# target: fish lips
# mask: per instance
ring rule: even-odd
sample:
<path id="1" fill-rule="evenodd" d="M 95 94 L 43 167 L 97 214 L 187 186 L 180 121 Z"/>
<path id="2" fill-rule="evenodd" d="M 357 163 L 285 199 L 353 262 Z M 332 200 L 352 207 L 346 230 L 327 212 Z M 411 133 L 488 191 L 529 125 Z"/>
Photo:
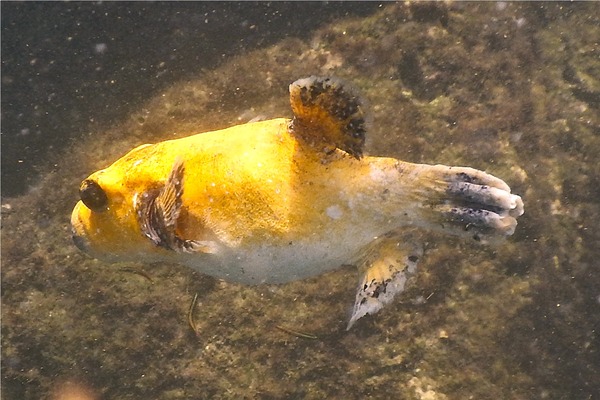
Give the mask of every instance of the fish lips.
<path id="1" fill-rule="evenodd" d="M 78 249 L 87 254 L 90 254 L 90 245 L 88 240 L 86 239 L 84 227 L 79 215 L 80 209 L 83 205 L 81 201 L 78 202 L 73 211 L 71 218 L 71 226 L 72 238 L 73 242 Z"/>

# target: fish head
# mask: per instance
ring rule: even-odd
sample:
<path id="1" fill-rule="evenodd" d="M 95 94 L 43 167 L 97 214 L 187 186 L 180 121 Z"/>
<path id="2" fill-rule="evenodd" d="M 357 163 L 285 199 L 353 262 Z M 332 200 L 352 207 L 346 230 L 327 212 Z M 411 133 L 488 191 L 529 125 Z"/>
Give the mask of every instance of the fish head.
<path id="1" fill-rule="evenodd" d="M 110 262 L 125 261 L 138 261 L 150 258 L 156 260 L 157 253 L 161 253 L 161 249 L 151 243 L 142 233 L 135 206 L 146 196 L 156 189 L 152 188 L 148 176 L 154 172 L 134 167 L 136 162 L 131 156 L 139 153 L 133 150 L 129 155 L 107 168 L 94 173 L 82 181 L 79 190 L 80 199 L 75 206 L 71 215 L 72 235 L 75 245 L 82 251 L 95 258 Z"/>

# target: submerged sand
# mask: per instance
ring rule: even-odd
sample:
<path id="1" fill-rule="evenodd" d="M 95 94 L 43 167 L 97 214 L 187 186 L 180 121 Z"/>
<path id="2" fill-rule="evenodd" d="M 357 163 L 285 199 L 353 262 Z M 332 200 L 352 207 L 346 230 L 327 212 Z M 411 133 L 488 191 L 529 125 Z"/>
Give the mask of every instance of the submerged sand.
<path id="1" fill-rule="evenodd" d="M 318 30 L 309 40 L 283 39 L 278 44 L 244 54 L 217 68 L 170 87 L 116 127 L 86 136 L 46 165 L 41 183 L 19 198 L 2 198 L 2 399 L 50 398 L 60 390 L 79 389 L 90 398 L 121 399 L 243 398 L 590 399 L 599 392 L 600 257 L 600 108 L 599 13 L 596 4 L 518 3 L 421 4 L 387 4 L 370 17 L 339 20 Z M 378 315 L 362 319 L 349 333 L 345 329 L 358 278 L 351 266 L 314 279 L 278 286 L 247 287 L 221 282 L 176 265 L 110 265 L 85 257 L 71 244 L 69 218 L 80 181 L 92 171 L 102 168 L 136 145 L 242 123 L 256 117 L 290 116 L 286 87 L 297 78 L 313 74 L 337 76 L 357 86 L 371 105 L 373 120 L 366 153 L 394 157 L 409 161 L 473 166 L 503 178 L 526 204 L 515 235 L 502 245 L 490 248 L 436 235 L 425 235 L 427 251 L 414 286 Z M 197 334 L 188 326 L 188 309 L 196 293 L 198 301 L 193 311 Z"/>

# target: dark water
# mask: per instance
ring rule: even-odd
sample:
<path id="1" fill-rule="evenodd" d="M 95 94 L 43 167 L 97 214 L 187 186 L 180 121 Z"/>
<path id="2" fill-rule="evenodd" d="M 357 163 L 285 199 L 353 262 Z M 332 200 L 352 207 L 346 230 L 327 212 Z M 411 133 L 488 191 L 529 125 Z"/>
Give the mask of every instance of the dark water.
<path id="1" fill-rule="evenodd" d="M 559 399 L 596 399 L 600 390 L 600 275 L 597 270 L 600 251 L 600 100 L 600 10 L 595 3 L 454 3 L 450 4 L 276 3 L 2 3 L 2 399 L 114 399 L 254 398 Z M 277 286 L 248 287 L 222 282 L 177 265 L 108 264 L 85 257 L 71 244 L 69 219 L 81 180 L 139 144 L 232 125 L 258 117 L 290 116 L 286 86 L 295 79 L 313 74 L 334 75 L 352 83 L 369 102 L 373 119 L 367 142 L 366 154 L 391 156 L 414 162 L 473 166 L 503 178 L 524 199 L 525 211 L 513 236 L 499 246 L 483 246 L 434 234 L 424 234 L 425 253 L 415 282 L 393 305 L 344 331 L 358 278 L 350 266 L 314 279 Z M 187 316 L 191 313 L 196 332 L 191 329 Z"/>
<path id="2" fill-rule="evenodd" d="M 50 154 L 60 150 L 73 139 L 89 132 L 96 127 L 114 124 L 170 84 L 193 76 L 203 69 L 212 68 L 241 52 L 271 44 L 285 37 L 307 37 L 311 31 L 326 21 L 348 15 L 363 15 L 378 8 L 377 4 L 360 3 L 354 4 L 314 3 L 310 4 L 253 2 L 172 2 L 168 3 L 124 2 L 2 2 L 2 169 L 3 195 L 20 195 L 39 179 L 35 166 Z"/>

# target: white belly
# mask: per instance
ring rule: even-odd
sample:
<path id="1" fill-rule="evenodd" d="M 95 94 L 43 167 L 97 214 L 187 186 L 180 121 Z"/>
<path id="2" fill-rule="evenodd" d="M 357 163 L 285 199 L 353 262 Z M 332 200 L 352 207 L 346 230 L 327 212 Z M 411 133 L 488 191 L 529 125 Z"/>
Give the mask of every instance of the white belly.
<path id="1" fill-rule="evenodd" d="M 352 263 L 356 255 L 362 248 L 373 240 L 374 236 L 363 231 L 359 234 L 352 228 L 350 233 L 328 239 L 323 239 L 323 234 L 310 240 L 304 239 L 282 245 L 266 244 L 254 246 L 250 248 L 238 247 L 229 248 L 223 247 L 215 254 L 178 254 L 177 262 L 188 266 L 202 273 L 228 281 L 246 284 L 277 283 L 283 283 L 315 276 L 338 268 L 345 264 Z"/>

